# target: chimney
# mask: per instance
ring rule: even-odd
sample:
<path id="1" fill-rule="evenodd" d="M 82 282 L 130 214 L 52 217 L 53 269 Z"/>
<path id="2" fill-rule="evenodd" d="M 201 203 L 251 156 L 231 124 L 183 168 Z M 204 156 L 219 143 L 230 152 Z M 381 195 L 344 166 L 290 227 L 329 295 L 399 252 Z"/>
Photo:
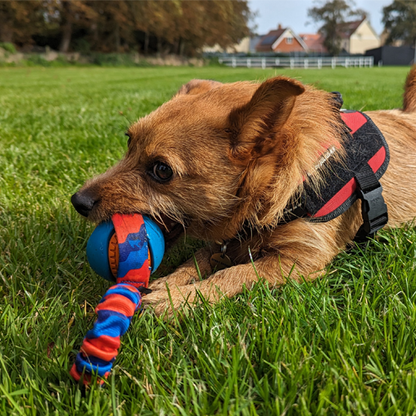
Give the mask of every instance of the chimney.
<path id="1" fill-rule="evenodd" d="M 282 26 L 279 22 L 278 27 L 279 30 L 282 29 Z"/>

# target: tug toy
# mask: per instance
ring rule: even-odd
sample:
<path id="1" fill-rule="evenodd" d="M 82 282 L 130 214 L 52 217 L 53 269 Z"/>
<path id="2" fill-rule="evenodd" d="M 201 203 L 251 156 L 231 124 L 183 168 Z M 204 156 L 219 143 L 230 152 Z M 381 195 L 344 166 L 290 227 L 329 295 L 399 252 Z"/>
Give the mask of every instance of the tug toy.
<path id="1" fill-rule="evenodd" d="M 98 374 L 101 378 L 98 383 L 103 384 L 103 379 L 108 377 L 120 346 L 120 337 L 126 333 L 134 313 L 140 309 L 142 292 L 148 287 L 150 274 L 157 269 L 163 258 L 165 246 L 163 235 L 156 223 L 148 218 L 139 214 L 126 215 L 116 214 L 112 217 L 112 222 L 106 222 L 99 224 L 92 234 L 87 244 L 87 258 L 93 270 L 102 277 L 110 281 L 117 282 L 104 295 L 96 309 L 97 317 L 92 330 L 88 331 L 74 363 L 69 374 L 78 382 L 81 378 L 84 385 L 90 384 L 92 374 Z"/>

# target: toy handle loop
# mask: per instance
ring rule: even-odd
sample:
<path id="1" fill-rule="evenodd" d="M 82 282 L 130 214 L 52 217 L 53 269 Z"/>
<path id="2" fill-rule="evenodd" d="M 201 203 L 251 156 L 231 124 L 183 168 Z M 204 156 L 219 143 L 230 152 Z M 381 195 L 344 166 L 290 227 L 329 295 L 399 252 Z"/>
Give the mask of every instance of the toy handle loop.
<path id="1" fill-rule="evenodd" d="M 149 265 L 149 253 L 145 222 L 140 214 L 127 215 L 115 214 L 112 219 L 117 236 L 119 248 L 119 264 L 117 274 L 117 284 L 111 287 L 102 298 L 96 309 L 97 317 L 92 330 L 88 331 L 74 363 L 69 374 L 77 381 L 81 380 L 85 386 L 91 383 L 91 374 L 96 374 L 102 378 L 98 381 L 101 386 L 109 375 L 120 346 L 120 339 L 127 331 L 134 313 L 141 308 L 141 296 L 140 289 L 147 288 L 151 271 Z"/>

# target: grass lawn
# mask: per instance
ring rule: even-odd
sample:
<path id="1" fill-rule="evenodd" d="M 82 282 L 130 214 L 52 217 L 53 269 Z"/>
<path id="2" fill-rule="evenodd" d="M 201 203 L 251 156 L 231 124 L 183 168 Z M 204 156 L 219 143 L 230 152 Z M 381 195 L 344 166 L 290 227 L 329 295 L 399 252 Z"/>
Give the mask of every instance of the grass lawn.
<path id="1" fill-rule="evenodd" d="M 119 415 L 211 415 L 322 415 L 416 415 L 416 230 L 410 227 L 382 232 L 363 254 L 359 250 L 340 254 L 328 268 L 326 277 L 315 282 L 300 285 L 293 283 L 272 291 L 259 283 L 252 291 L 214 306 L 202 305 L 169 323 L 161 321 L 148 311 L 134 318 L 130 330 L 123 338 L 121 352 L 104 388 L 92 387 L 84 392 L 67 374 L 83 338 L 95 319 L 94 308 L 109 285 L 93 273 L 86 262 L 85 246 L 93 227 L 77 215 L 70 204 L 70 197 L 86 179 L 114 164 L 126 149 L 125 131 L 129 123 L 151 111 L 171 97 L 181 84 L 192 78 L 208 78 L 222 81 L 259 80 L 282 73 L 327 90 L 343 92 L 346 108 L 370 110 L 400 107 L 407 68 L 337 69 L 286 71 L 220 68 L 73 68 L 0 68 L 0 415 Z M 178 264 L 192 253 L 193 247 L 187 242 L 166 256 L 166 264 Z"/>

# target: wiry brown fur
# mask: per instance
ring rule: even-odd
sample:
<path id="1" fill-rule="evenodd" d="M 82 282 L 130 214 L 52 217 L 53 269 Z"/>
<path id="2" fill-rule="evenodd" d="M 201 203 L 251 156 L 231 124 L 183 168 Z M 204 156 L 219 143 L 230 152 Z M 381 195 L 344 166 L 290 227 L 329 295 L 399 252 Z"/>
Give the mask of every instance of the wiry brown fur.
<path id="1" fill-rule="evenodd" d="M 405 86 L 404 103 L 403 108 L 405 112 L 412 112 L 416 111 L 416 65 L 415 65 L 407 77 Z"/>
<path id="2" fill-rule="evenodd" d="M 182 87 L 174 98 L 129 128 L 131 143 L 124 159 L 110 170 L 86 183 L 79 194 L 93 197 L 95 203 L 89 214 L 90 219 L 96 222 L 109 219 L 114 212 L 127 213 L 138 212 L 152 216 L 162 224 L 173 220 L 182 225 L 186 232 L 211 242 L 228 242 L 227 253 L 236 265 L 212 274 L 209 259 L 213 251 L 220 251 L 214 245 L 197 253 L 196 258 L 200 272 L 206 279 L 200 282 L 193 260 L 188 261 L 167 277 L 151 282 L 152 293 L 144 297 L 144 303 L 155 307 L 159 313 L 170 305 L 168 290 L 174 307 L 178 307 L 186 299 L 193 301 L 198 289 L 205 298 L 215 301 L 223 294 L 232 296 L 240 292 L 245 284 L 249 288 L 260 276 L 272 285 L 282 284 L 288 276 L 295 279 L 317 277 L 325 267 L 354 237 L 362 221 L 359 201 L 338 218 L 326 223 L 314 223 L 301 219 L 282 225 L 277 225 L 288 202 L 293 201 L 305 178 L 317 189 L 328 176 L 330 161 L 321 169 L 314 169 L 320 153 L 330 145 L 340 148 L 333 160 L 344 157 L 340 141 L 342 126 L 339 113 L 329 94 L 284 77 L 276 77 L 260 84 L 245 82 L 223 84 L 212 81 L 194 80 Z M 416 66 L 407 78 L 403 110 L 377 111 L 368 113 L 384 135 L 390 147 L 390 165 L 381 180 L 389 213 L 389 226 L 398 226 L 416 217 L 416 188 L 413 183 L 416 177 Z M 149 174 L 155 162 L 167 163 L 174 171 L 173 179 L 165 183 L 159 183 Z M 250 261 L 254 259 L 255 271 Z"/>

